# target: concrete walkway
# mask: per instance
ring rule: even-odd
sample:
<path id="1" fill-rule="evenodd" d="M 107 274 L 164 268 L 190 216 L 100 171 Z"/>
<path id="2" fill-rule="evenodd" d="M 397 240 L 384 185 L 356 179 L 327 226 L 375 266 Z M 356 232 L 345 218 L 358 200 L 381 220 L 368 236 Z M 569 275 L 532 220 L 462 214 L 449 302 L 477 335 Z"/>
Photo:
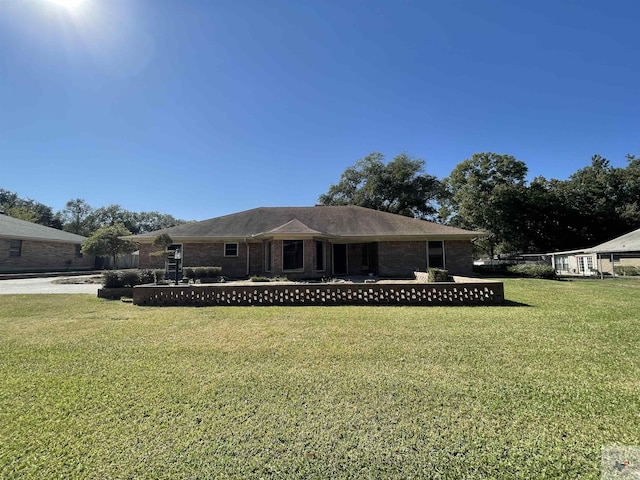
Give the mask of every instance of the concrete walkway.
<path id="1" fill-rule="evenodd" d="M 101 285 L 96 283 L 66 284 L 59 284 L 53 282 L 68 279 L 77 281 L 79 277 L 56 277 L 54 278 L 36 278 L 16 279 L 0 280 L 0 295 L 13 294 L 88 294 L 97 295 L 97 291 Z"/>

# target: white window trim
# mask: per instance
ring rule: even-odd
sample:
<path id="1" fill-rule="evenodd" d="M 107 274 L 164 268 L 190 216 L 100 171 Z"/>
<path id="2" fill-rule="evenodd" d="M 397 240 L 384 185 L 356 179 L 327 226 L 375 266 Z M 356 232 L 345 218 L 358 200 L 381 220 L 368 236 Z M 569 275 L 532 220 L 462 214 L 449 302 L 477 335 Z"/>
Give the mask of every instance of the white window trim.
<path id="1" fill-rule="evenodd" d="M 239 246 L 238 242 L 225 242 L 224 245 L 224 252 L 223 250 L 224 257 L 229 258 L 237 258 L 239 255 Z M 227 255 L 227 245 L 235 245 L 236 253 L 235 255 Z"/>
<path id="2" fill-rule="evenodd" d="M 427 257 L 427 269 L 432 267 L 429 264 L 430 253 L 429 250 L 429 243 L 438 241 L 441 242 L 442 248 L 442 253 L 443 267 L 440 267 L 444 270 L 446 270 L 446 267 L 447 263 L 446 258 L 445 241 L 443 240 L 430 240 L 426 241 Z M 441 268 L 439 267 L 433 267 L 436 268 Z"/>

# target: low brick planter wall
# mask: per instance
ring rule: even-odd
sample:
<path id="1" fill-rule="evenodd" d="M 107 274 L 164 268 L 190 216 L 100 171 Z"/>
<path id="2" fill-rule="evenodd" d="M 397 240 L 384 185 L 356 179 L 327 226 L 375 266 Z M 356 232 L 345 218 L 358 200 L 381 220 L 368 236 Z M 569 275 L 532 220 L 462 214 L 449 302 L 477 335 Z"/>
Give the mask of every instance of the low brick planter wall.
<path id="1" fill-rule="evenodd" d="M 131 297 L 133 293 L 133 287 L 123 287 L 121 288 L 104 288 L 98 289 L 97 294 L 99 298 L 107 299 L 118 300 L 122 297 Z"/>
<path id="2" fill-rule="evenodd" d="M 264 306 L 365 305 L 414 305 L 431 306 L 454 305 L 496 305 L 504 302 L 504 288 L 502 282 L 486 281 L 476 281 L 462 282 L 458 276 L 456 282 L 427 284 L 423 283 L 327 284 L 280 284 L 234 285 L 136 286 L 133 290 L 133 301 L 134 305 L 159 306 Z"/>

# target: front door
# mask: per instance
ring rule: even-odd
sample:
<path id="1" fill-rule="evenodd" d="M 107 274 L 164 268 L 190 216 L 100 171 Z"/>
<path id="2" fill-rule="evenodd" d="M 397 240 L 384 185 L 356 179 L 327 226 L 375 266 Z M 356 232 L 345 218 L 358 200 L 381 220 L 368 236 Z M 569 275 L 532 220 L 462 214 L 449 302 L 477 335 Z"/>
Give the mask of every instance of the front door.
<path id="1" fill-rule="evenodd" d="M 577 259 L 578 261 L 579 273 L 584 276 L 592 276 L 594 268 L 593 261 L 593 256 L 578 256 Z"/>
<path id="2" fill-rule="evenodd" d="M 333 244 L 333 275 L 347 275 L 348 273 L 347 248 L 347 244 Z"/>

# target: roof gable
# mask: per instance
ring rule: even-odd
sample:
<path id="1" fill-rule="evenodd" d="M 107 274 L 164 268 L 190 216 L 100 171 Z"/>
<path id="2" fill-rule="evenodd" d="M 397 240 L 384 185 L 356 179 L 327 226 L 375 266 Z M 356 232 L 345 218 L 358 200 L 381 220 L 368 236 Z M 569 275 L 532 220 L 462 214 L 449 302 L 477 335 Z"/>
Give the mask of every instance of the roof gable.
<path id="1" fill-rule="evenodd" d="M 265 236 L 272 235 L 286 235 L 290 234 L 301 235 L 322 235 L 322 233 L 316 230 L 309 227 L 297 219 L 294 219 L 280 226 L 269 231 L 264 234 Z M 263 234 L 257 234 L 256 236 L 260 236 Z"/>

